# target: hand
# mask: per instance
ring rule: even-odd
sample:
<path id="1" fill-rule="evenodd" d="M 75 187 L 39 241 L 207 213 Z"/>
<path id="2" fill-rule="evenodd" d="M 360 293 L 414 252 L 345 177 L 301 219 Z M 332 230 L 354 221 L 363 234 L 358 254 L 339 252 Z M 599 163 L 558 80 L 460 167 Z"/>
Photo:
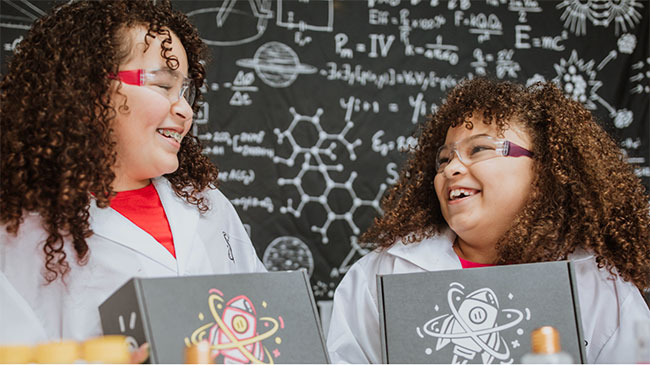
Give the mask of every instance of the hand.
<path id="1" fill-rule="evenodd" d="M 130 363 L 133 364 L 141 364 L 145 362 L 148 358 L 149 356 L 149 345 L 148 343 L 144 343 L 137 349 L 131 353 Z"/>

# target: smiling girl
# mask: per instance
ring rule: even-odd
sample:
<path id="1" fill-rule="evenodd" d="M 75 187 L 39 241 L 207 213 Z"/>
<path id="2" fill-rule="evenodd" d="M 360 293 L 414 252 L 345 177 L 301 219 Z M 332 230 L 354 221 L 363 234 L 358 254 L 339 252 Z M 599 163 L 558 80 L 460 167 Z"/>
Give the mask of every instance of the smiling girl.
<path id="1" fill-rule="evenodd" d="M 0 342 L 31 343 L 62 338 L 81 340 L 102 334 L 98 306 L 130 278 L 265 271 L 231 203 L 216 189 L 218 169 L 202 153 L 199 141 L 191 132 L 192 120 L 204 75 L 202 63 L 206 50 L 195 29 L 183 14 L 172 10 L 168 1 L 70 1 L 37 21 L 19 45 L 0 84 L 2 120 L 0 186 L 0 292 L 2 308 Z"/>
<path id="2" fill-rule="evenodd" d="M 616 145 L 581 104 L 567 98 L 551 83 L 526 88 L 512 83 L 476 79 L 463 82 L 450 92 L 440 109 L 423 127 L 416 147 L 398 182 L 383 202 L 384 213 L 362 237 L 363 242 L 373 243 L 377 248 L 354 264 L 336 290 L 328 340 L 328 346 L 333 362 L 376 363 L 381 361 L 379 318 L 375 275 L 456 269 L 506 264 L 528 263 L 568 259 L 573 261 L 577 277 L 580 308 L 588 362 L 634 362 L 636 340 L 633 326 L 637 319 L 650 320 L 650 312 L 639 290 L 650 287 L 650 213 L 645 190 Z"/>

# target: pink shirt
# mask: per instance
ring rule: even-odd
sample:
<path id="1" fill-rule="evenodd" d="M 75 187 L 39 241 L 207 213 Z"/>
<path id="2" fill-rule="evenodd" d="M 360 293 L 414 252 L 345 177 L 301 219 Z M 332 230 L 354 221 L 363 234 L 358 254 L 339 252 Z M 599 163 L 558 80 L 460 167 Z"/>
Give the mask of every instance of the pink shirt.
<path id="1" fill-rule="evenodd" d="M 463 269 L 470 268 L 475 268 L 484 267 L 495 266 L 497 265 L 491 264 L 484 264 L 472 262 L 464 259 L 459 256 L 458 257 L 461 263 L 461 265 Z"/>
<path id="2" fill-rule="evenodd" d="M 153 237 L 169 251 L 171 255 L 175 257 L 175 250 L 172 233 L 163 207 L 159 196 L 153 184 L 150 184 L 143 188 L 129 191 L 118 192 L 114 198 L 109 202 L 111 207 Z"/>

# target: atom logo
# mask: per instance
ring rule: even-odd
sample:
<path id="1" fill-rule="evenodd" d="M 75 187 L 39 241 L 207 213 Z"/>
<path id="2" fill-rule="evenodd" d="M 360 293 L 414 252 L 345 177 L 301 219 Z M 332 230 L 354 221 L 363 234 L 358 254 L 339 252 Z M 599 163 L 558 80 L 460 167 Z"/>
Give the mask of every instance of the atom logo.
<path id="1" fill-rule="evenodd" d="M 482 288 L 465 295 L 463 285 L 459 283 L 451 283 L 447 295 L 447 299 L 451 313 L 440 315 L 426 322 L 421 328 L 417 327 L 416 332 L 423 339 L 425 335 L 437 338 L 434 350 L 428 347 L 425 351 L 429 356 L 435 351 L 440 351 L 448 345 L 453 344 L 453 358 L 451 363 L 466 363 L 472 360 L 480 353 L 482 363 L 489 364 L 495 359 L 505 362 L 512 362 L 509 346 L 501 332 L 516 326 L 526 317 L 526 320 L 530 320 L 530 311 L 526 308 L 526 316 L 522 311 L 515 309 L 501 309 L 496 295 L 491 288 Z M 510 343 L 515 348 L 520 345 L 516 339 Z M 522 329 L 518 329 L 516 334 L 520 335 L 524 333 Z M 438 305 L 434 308 L 438 311 Z M 514 295 L 510 294 L 509 299 Z M 505 323 L 501 321 L 505 319 Z"/>
<path id="2" fill-rule="evenodd" d="M 277 318 L 269 317 L 258 317 L 252 301 L 246 295 L 239 295 L 226 302 L 223 293 L 216 289 L 211 289 L 208 301 L 209 309 L 214 321 L 201 326 L 193 332 L 190 338 L 186 338 L 185 342 L 187 346 L 198 343 L 206 338 L 211 345 L 213 361 L 221 356 L 223 363 L 237 363 L 241 364 L 254 363 L 274 364 L 273 358 L 280 357 L 280 351 L 276 348 L 271 352 L 264 346 L 263 341 L 275 335 L 279 329 L 284 329 L 284 322 L 281 316 Z M 274 340 L 275 345 L 282 344 L 282 339 L 277 335 Z M 199 312 L 199 319 L 204 320 L 204 315 Z M 266 308 L 267 304 L 264 300 L 261 305 Z"/>

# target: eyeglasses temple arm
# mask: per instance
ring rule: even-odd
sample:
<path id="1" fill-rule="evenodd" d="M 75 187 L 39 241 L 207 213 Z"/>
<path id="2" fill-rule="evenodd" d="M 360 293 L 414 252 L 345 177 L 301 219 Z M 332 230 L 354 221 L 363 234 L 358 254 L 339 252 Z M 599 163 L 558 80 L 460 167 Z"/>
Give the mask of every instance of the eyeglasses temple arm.
<path id="1" fill-rule="evenodd" d="M 143 69 L 139 69 L 137 70 L 127 70 L 118 72 L 117 77 L 114 77 L 113 74 L 110 74 L 109 77 L 118 79 L 123 82 L 130 85 L 136 85 L 140 86 L 144 85 L 144 81 L 145 74 Z"/>
<path id="2" fill-rule="evenodd" d="M 509 141 L 505 141 L 504 145 L 505 151 L 504 155 L 507 156 L 518 157 L 523 156 L 532 157 L 533 153 L 530 151 L 514 143 Z"/>

